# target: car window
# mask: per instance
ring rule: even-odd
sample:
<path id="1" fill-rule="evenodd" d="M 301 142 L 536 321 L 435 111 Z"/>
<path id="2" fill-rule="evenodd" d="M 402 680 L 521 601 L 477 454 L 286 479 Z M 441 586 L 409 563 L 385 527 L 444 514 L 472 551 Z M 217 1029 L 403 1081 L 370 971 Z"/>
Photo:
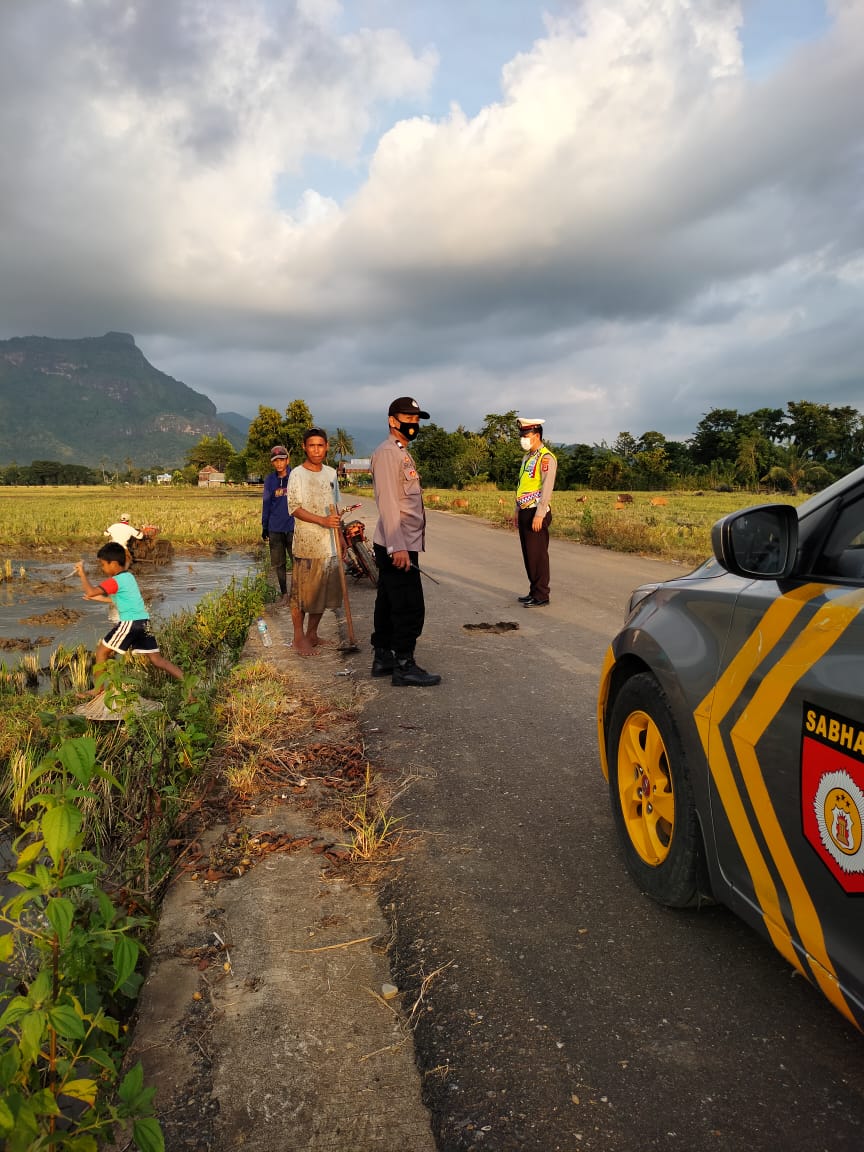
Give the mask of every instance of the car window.
<path id="1" fill-rule="evenodd" d="M 864 584 L 864 498 L 858 498 L 842 508 L 813 567 L 813 575 Z"/>

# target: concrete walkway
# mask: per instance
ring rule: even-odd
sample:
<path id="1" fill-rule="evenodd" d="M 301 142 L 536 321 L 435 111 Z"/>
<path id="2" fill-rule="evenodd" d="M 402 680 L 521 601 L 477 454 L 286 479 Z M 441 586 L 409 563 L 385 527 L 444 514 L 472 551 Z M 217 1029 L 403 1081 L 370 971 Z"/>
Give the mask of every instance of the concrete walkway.
<path id="1" fill-rule="evenodd" d="M 398 997 L 387 1000 L 389 930 L 372 887 L 353 883 L 351 866 L 335 867 L 309 843 L 295 852 L 270 852 L 237 877 L 208 882 L 206 870 L 182 874 L 169 889 L 163 906 L 132 1045 L 132 1057 L 143 1060 L 147 1082 L 157 1086 L 157 1108 L 165 1131 L 167 1152 L 223 1152 L 240 1147 L 260 1152 L 435 1152 L 428 1115 L 422 1104 L 411 1033 Z M 266 614 L 274 646 L 264 649 L 253 627 L 243 659 L 268 659 L 280 670 L 312 683 L 322 695 L 344 696 L 356 679 L 370 692 L 367 649 L 350 656 L 330 648 L 302 661 L 290 648 L 291 625 L 287 608 Z M 309 812 L 289 795 L 261 797 L 254 810 L 243 813 L 243 824 L 254 835 L 321 838 Z M 204 850 L 232 835 L 228 826 L 209 829 Z M 336 639 L 336 620 L 327 612 L 321 634 Z"/>

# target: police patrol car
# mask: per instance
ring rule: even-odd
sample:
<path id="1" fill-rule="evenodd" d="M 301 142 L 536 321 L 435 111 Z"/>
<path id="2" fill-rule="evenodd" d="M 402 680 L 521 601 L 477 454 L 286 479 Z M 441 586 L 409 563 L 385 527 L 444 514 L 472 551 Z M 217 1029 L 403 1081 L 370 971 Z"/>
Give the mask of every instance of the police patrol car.
<path id="1" fill-rule="evenodd" d="M 859 469 L 799 506 L 766 504 L 727 515 L 711 531 L 714 557 L 688 576 L 634 591 L 625 624 L 606 654 L 598 700 L 598 730 L 602 764 L 628 871 L 645 892 L 666 906 L 687 907 L 713 896 L 767 935 L 781 954 L 859 1028 L 864 1029 L 864 468 Z"/>

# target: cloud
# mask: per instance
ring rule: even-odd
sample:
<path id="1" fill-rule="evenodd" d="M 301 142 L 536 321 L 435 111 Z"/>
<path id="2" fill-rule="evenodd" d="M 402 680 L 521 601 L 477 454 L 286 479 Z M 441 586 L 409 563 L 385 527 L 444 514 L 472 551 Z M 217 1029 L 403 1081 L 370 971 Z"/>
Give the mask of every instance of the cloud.
<path id="1" fill-rule="evenodd" d="M 5 334 L 91 335 L 113 328 L 133 331 L 150 360 L 228 408 L 249 413 L 302 395 L 321 421 L 350 428 L 375 420 L 395 394 L 418 394 L 441 425 L 478 427 L 487 412 L 541 405 L 555 440 L 612 440 L 622 429 L 686 436 L 711 406 L 774 407 L 802 397 L 856 405 L 864 212 L 861 207 L 864 4 L 834 0 L 830 30 L 757 79 L 745 72 L 741 49 L 742 6 L 727 0 L 594 0 L 560 5 L 543 36 L 506 63 L 498 92 L 472 117 L 454 104 L 443 118 L 423 113 L 443 45 L 415 49 L 397 28 L 347 28 L 346 8 L 332 0 L 237 5 L 227 0 L 89 0 L 83 3 L 32 2 L 0 8 L 0 31 L 12 64 L 0 77 L 0 257 L 7 272 L 0 293 Z M 316 156 L 362 174 L 356 192 L 344 199 L 310 186 L 291 204 L 281 199 Z M 412 102 L 418 114 L 392 118 Z"/>

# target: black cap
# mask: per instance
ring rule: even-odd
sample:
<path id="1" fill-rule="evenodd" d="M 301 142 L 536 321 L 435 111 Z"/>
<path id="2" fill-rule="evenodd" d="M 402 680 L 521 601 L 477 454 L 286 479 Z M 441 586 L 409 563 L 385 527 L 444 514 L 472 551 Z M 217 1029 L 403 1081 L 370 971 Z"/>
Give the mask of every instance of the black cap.
<path id="1" fill-rule="evenodd" d="M 388 416 L 394 416 L 400 414 L 416 414 L 422 419 L 430 419 L 429 413 L 420 409 L 420 406 L 415 399 L 406 396 L 398 398 L 391 403 L 388 412 Z"/>

